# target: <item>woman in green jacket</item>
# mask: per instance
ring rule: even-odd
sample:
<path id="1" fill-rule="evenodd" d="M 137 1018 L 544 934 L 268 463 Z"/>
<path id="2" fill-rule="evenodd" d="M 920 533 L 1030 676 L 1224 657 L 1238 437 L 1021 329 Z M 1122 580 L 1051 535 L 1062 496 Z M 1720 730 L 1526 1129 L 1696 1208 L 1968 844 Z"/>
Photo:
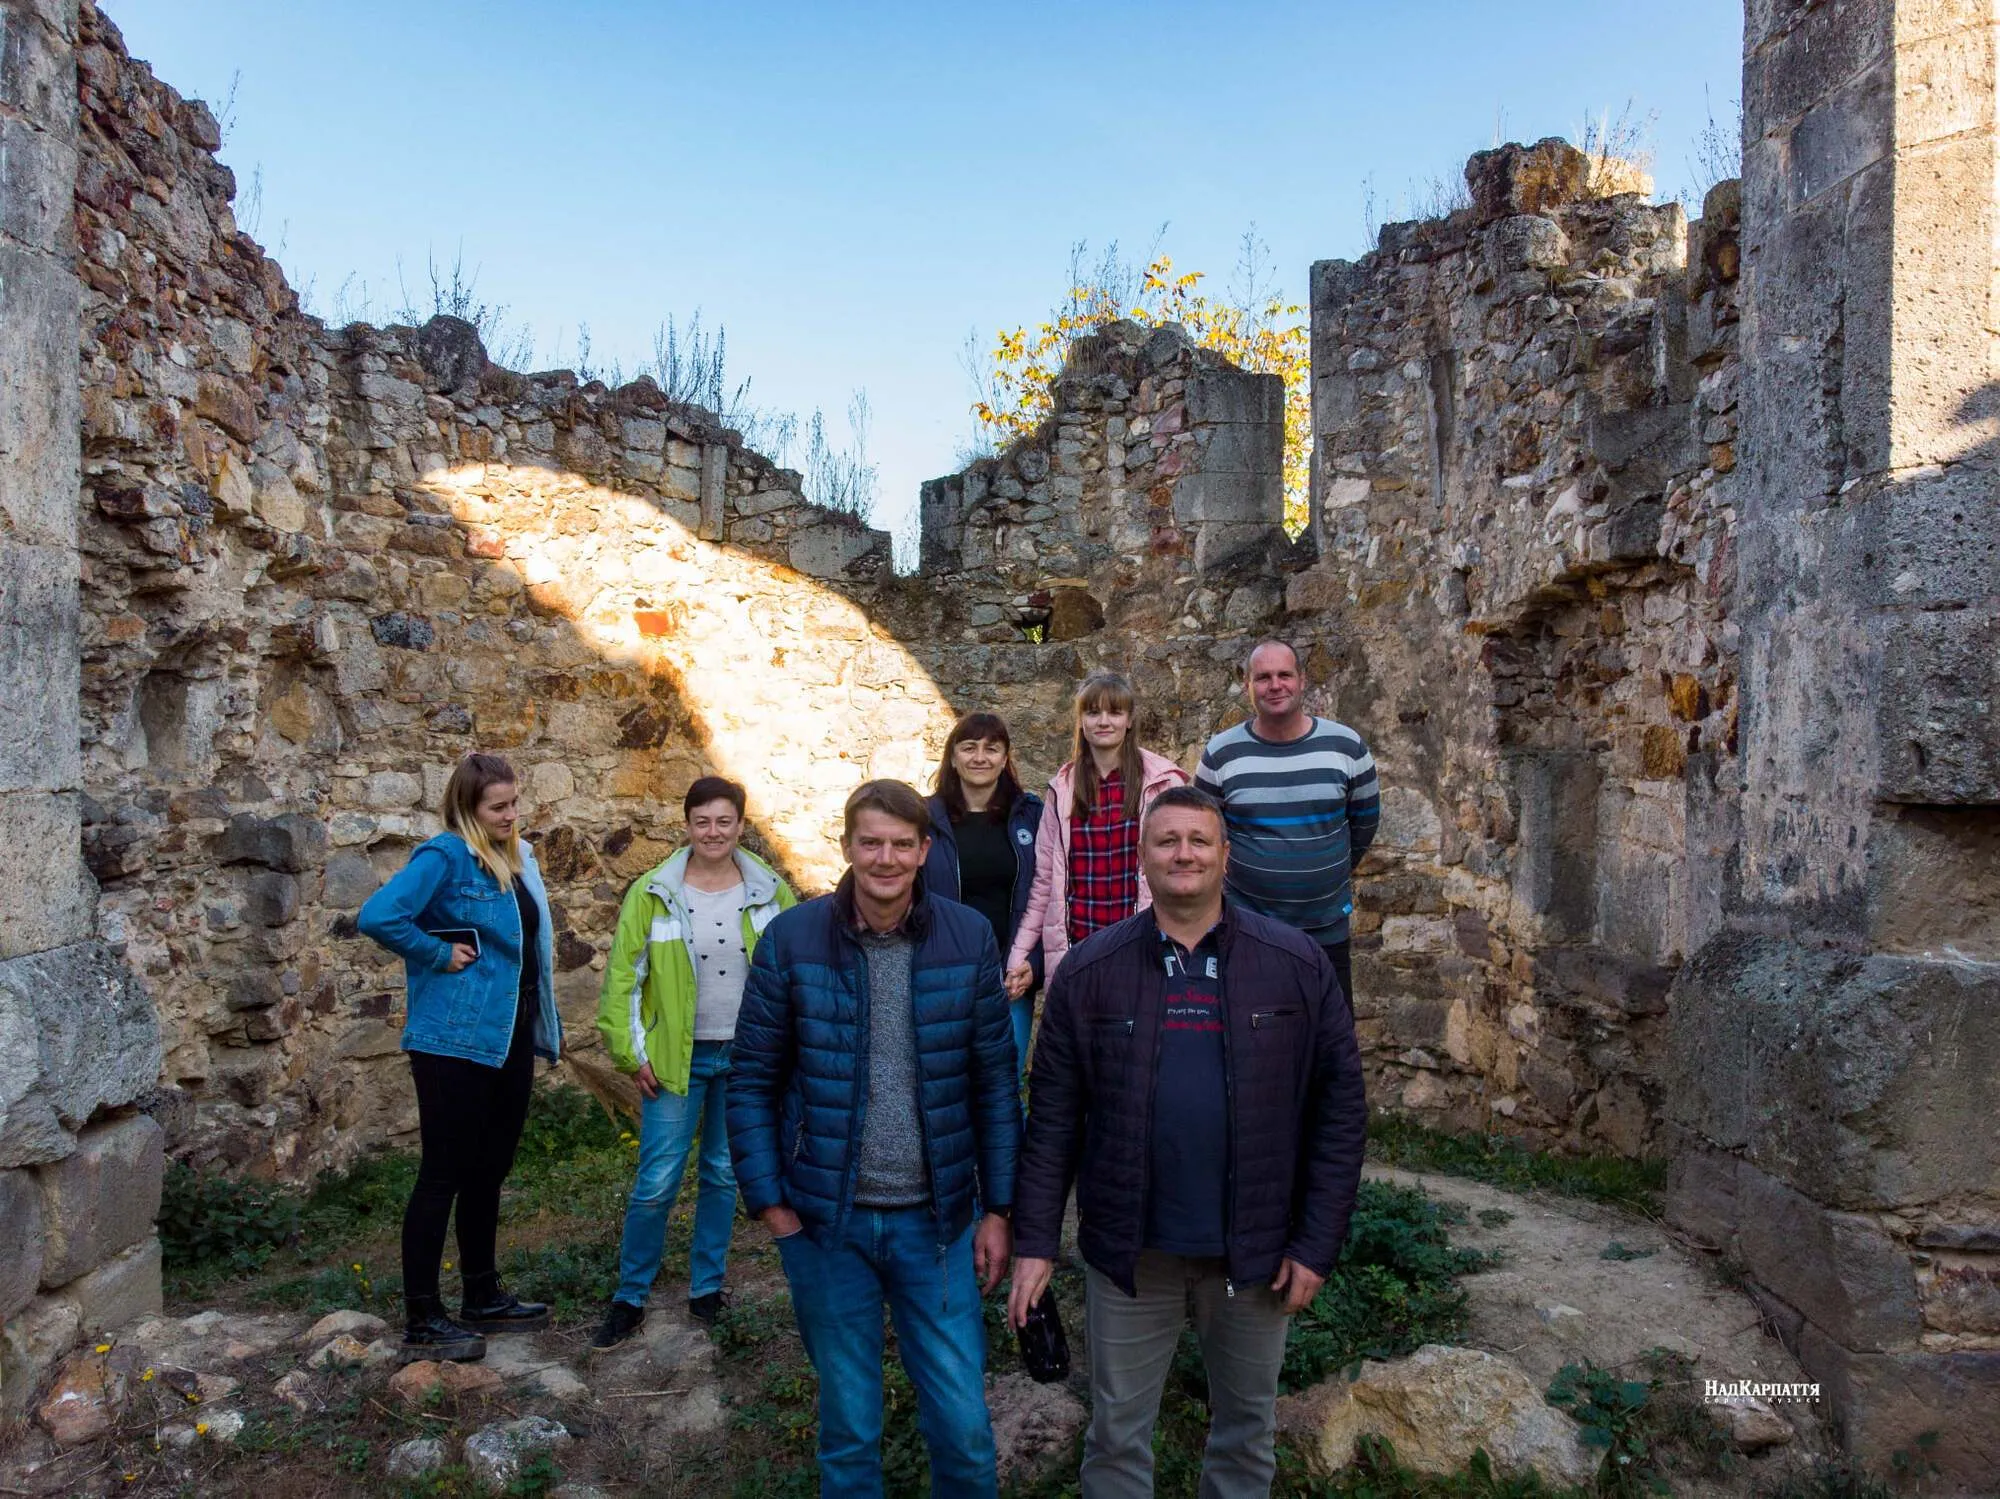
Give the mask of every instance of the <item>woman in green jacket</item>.
<path id="1" fill-rule="evenodd" d="M 691 1254 L 689 1313 L 695 1320 L 711 1325 L 718 1314 L 737 1196 L 726 1127 L 726 1086 L 730 1049 L 752 949 L 769 920 L 796 902 L 792 890 L 769 866 L 740 847 L 746 801 L 743 786 L 711 775 L 694 781 L 683 802 L 690 844 L 633 884 L 624 900 L 601 991 L 598 1027 L 614 1064 L 635 1076 L 643 1098 L 638 1172 L 624 1224 L 618 1290 L 591 1347 L 599 1351 L 619 1345 L 638 1328 L 663 1257 L 666 1227 L 696 1135 L 700 1135 L 699 1189 Z"/>

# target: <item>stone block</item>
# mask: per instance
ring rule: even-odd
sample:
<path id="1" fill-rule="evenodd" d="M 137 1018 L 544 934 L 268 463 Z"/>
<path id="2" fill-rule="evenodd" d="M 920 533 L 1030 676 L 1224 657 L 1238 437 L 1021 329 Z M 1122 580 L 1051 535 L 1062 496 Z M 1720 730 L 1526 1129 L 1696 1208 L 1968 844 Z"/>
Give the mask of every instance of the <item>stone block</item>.
<path id="1" fill-rule="evenodd" d="M 805 528 L 795 533 L 790 541 L 788 559 L 793 568 L 809 577 L 845 580 L 854 565 L 876 551 L 887 557 L 889 542 L 888 534 L 857 525 L 832 522 Z"/>
<path id="2" fill-rule="evenodd" d="M 1948 953 L 1988 962 L 2000 961 L 2000 809 L 1982 806 L 1884 808 L 1868 827 L 1868 943 L 1878 952 L 1941 956 Z"/>
<path id="3" fill-rule="evenodd" d="M 2000 1473 L 2000 1350 L 1883 1353 L 1850 1350 L 1808 1324 L 1801 1332 L 1797 1354 L 1808 1377 L 1821 1383 L 1822 1397 L 1840 1424 L 1846 1450 L 1871 1470 L 1888 1472 L 1897 1454 L 1919 1452 L 1919 1438 L 1935 1433 L 1926 1455 L 1940 1472 L 1926 1483 L 1926 1492 L 1973 1496 L 1991 1494 L 1994 1475 Z"/>
<path id="4" fill-rule="evenodd" d="M 1518 271 L 1547 271 L 1567 264 L 1571 253 L 1568 237 L 1553 219 L 1537 215 L 1517 215 L 1500 220 L 1493 226 L 1488 243 L 1489 264 L 1496 277 Z"/>
<path id="5" fill-rule="evenodd" d="M 476 386 L 488 367 L 488 357 L 475 326 L 461 318 L 440 314 L 432 318 L 419 329 L 416 336 L 416 351 L 431 388 L 446 396 Z"/>
<path id="6" fill-rule="evenodd" d="M 128 1104 L 156 1084 L 162 1060 L 155 1005 L 133 975 L 102 943 L 91 941 L 0 962 L 0 1167 L 57 1160 L 74 1148 L 73 1136 L 98 1109 Z"/>
<path id="7" fill-rule="evenodd" d="M 1852 585 L 1858 604 L 1900 610 L 1948 607 L 1979 609 L 2000 590 L 2000 546 L 1997 541 L 1993 470 L 1984 462 L 1967 462 L 1885 483 L 1852 496 L 1843 508 L 1844 529 L 1828 562 Z"/>
<path id="8" fill-rule="evenodd" d="M 1551 938 L 1589 938 L 1595 914 L 1598 802 L 1602 772 L 1597 757 L 1588 753 L 1553 751 L 1516 754 L 1507 760 L 1519 809 L 1518 863 L 1514 883 L 1515 898 L 1529 913 L 1545 917 Z"/>
<path id="9" fill-rule="evenodd" d="M 1669 1156 L 1668 1177 L 1664 1206 L 1668 1221 L 1718 1249 L 1731 1250 L 1740 1216 L 1737 1198 L 1737 1160 L 1731 1155 L 1706 1149 L 1683 1137 Z"/>
<path id="10" fill-rule="evenodd" d="M 300 896 L 298 881 L 291 875 L 276 871 L 258 870 L 245 883 L 243 913 L 246 919 L 260 926 L 271 927 L 281 926 L 293 919 L 299 910 Z"/>
<path id="11" fill-rule="evenodd" d="M 36 123 L 16 116 L 0 116 L 0 235 L 14 243 L 59 256 L 70 250 L 73 239 L 73 198 L 77 160 L 75 141 L 63 134 L 38 128 Z M 6 39 L 10 43 L 20 34 L 10 25 Z"/>
<path id="12" fill-rule="evenodd" d="M 164 1162 L 164 1135 L 158 1124 L 144 1114 L 90 1126 L 78 1138 L 76 1149 L 62 1160 L 39 1169 L 45 1244 L 42 1282 L 51 1289 L 65 1285 L 150 1235 L 159 1209 Z"/>
<path id="13" fill-rule="evenodd" d="M 77 793 L 26 790 L 0 793 L 0 845 L 8 854 L 0 863 L 0 911 L 7 913 L 0 925 L 0 960 L 57 948 L 82 940 L 91 930 L 94 893 L 82 860 L 81 806 Z"/>
<path id="14" fill-rule="evenodd" d="M 40 1385 L 76 1342 L 81 1329 L 80 1310 L 68 1297 L 44 1295 L 38 1297 L 0 1326 L 0 1416 L 15 1418 L 27 1412 Z"/>
<path id="15" fill-rule="evenodd" d="M 1922 1330 L 1913 1271 L 1906 1253 L 1869 1218 L 1828 1210 L 1756 1167 L 1743 1163 L 1736 1176 L 1738 1254 L 1753 1277 L 1781 1297 L 1827 1335 L 1849 1347 L 1871 1350 L 1914 1346 Z"/>
<path id="16" fill-rule="evenodd" d="M 1192 425 L 1221 424 L 1262 428 L 1277 425 L 1281 434 L 1284 417 L 1284 382 L 1279 375 L 1255 373 L 1232 368 L 1215 368 L 1196 371 L 1188 378 L 1185 395 L 1188 419 Z"/>
<path id="17" fill-rule="evenodd" d="M 73 140 L 77 107 L 76 79 L 72 67 L 71 33 L 74 29 L 75 0 L 65 0 L 65 4 L 37 3 L 18 10 L 12 6 L 0 25 L 0 102 L 60 139 Z M 43 24 L 33 24 L 38 11 Z"/>
<path id="18" fill-rule="evenodd" d="M 81 421 L 79 386 L 80 319 L 78 281 L 56 258 L 0 242 L 0 368 L 8 371 L 8 399 L 0 402 L 0 509 L 16 543 L 63 548 L 73 544 L 77 526 Z"/>
<path id="19" fill-rule="evenodd" d="M 1509 215 L 1538 214 L 1590 196 L 1591 160 L 1587 154 L 1559 138 L 1547 138 L 1528 147 L 1514 142 L 1472 155 L 1463 171 L 1479 222 L 1486 223 Z"/>
<path id="20" fill-rule="evenodd" d="M 0 1171 L 0 1322 L 4 1322 L 32 1300 L 40 1284 L 44 1253 L 40 1191 L 34 1174 L 25 1170 Z"/>
<path id="21" fill-rule="evenodd" d="M 1661 1071 L 1667 1117 L 1712 1145 L 1740 1150 L 1751 1163 L 1824 1204 L 1851 1212 L 1950 1199 L 1968 1183 L 2000 1180 L 2000 1143 L 1990 1126 L 1992 1078 L 2000 1075 L 2000 980 L 1989 965 L 1834 952 L 1763 934 L 1726 933 L 1703 945 L 1680 970 L 1671 989 Z"/>
<path id="22" fill-rule="evenodd" d="M 294 812 L 267 818 L 244 812 L 233 817 L 212 850 L 218 864 L 252 863 L 294 874 L 318 865 L 326 847 L 326 830 L 318 819 Z"/>
<path id="23" fill-rule="evenodd" d="M 78 565 L 76 554 L 67 547 L 26 547 L 0 543 L 0 662 L 0 752 L 0 791 L 64 792 L 75 789 L 81 781 Z"/>
<path id="24" fill-rule="evenodd" d="M 158 1238 L 150 1235 L 144 1241 L 129 1248 L 62 1289 L 62 1294 L 77 1306 L 81 1329 L 84 1334 L 111 1331 L 144 1316 L 158 1316 L 162 1310 L 162 1252 Z"/>
<path id="25" fill-rule="evenodd" d="M 1890 801 L 1933 804 L 2000 803 L 2000 669 L 2000 617 L 1989 608 L 1923 611 L 1898 616 L 1883 637 L 1882 675 L 1877 697 L 1880 796 Z M 1995 514 L 1988 506 L 1988 524 Z"/>

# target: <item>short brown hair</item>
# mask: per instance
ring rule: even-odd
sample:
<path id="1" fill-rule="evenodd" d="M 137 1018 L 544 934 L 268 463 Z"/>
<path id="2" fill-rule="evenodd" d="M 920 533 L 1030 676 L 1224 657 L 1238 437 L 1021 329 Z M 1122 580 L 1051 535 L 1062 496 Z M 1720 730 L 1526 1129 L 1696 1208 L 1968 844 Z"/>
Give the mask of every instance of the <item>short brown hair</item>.
<path id="1" fill-rule="evenodd" d="M 931 836 L 932 819 L 928 805 L 915 789 L 900 780 L 883 778 L 865 782 L 850 795 L 845 805 L 843 839 L 851 838 L 860 812 L 874 810 L 914 826 L 922 839 Z"/>
<path id="2" fill-rule="evenodd" d="M 742 785 L 724 777 L 710 775 L 697 778 L 689 787 L 684 798 L 683 809 L 684 819 L 697 807 L 718 800 L 726 800 L 732 804 L 739 818 L 746 817 L 747 793 Z"/>
<path id="3" fill-rule="evenodd" d="M 1227 822 L 1221 802 L 1207 790 L 1193 785 L 1181 784 L 1164 789 L 1145 807 L 1142 822 L 1142 838 L 1144 825 L 1159 811 L 1174 809 L 1205 811 L 1216 818 L 1223 840 L 1228 841 Z"/>

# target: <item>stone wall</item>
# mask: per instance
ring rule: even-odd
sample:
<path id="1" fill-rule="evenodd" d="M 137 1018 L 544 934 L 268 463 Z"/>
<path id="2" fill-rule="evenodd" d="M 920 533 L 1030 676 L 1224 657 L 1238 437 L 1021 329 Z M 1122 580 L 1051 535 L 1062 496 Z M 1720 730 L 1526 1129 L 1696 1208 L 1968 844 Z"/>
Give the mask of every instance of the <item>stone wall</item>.
<path id="1" fill-rule="evenodd" d="M 20 1413 L 44 1370 L 79 1336 L 160 1306 L 160 1257 L 153 1227 L 162 1173 L 162 1130 L 130 1106 L 155 1083 L 161 1054 L 153 1008 L 111 947 L 98 940 L 80 848 L 78 472 L 78 277 L 70 206 L 79 158 L 73 56 L 79 26 L 74 6 L 43 0 L 5 0 L 0 6 L 0 365 L 7 393 L 0 407 L 0 735 L 0 1086 L 0 1420 Z"/>
<path id="2" fill-rule="evenodd" d="M 1932 1431 L 1947 1491 L 1990 1493 L 2000 1468 L 2000 1142 L 1993 1104 L 2000 1051 L 2000 741 L 1993 709 L 2000 659 L 2000 515 L 1995 458 L 1996 23 L 1990 6 L 1906 4 L 1751 7 L 1745 34 L 1741 558 L 1733 612 L 1742 638 L 1741 836 L 1717 934 L 1683 967 L 1670 998 L 1671 1215 L 1742 1261 L 1773 1322 L 1828 1391 L 1853 1450 L 1882 1465 Z"/>
<path id="3" fill-rule="evenodd" d="M 524 376 L 489 366 L 471 328 L 444 317 L 420 329 L 327 328 L 303 315 L 278 269 L 233 223 L 213 118 L 125 54 L 111 23 L 86 4 L 78 56 L 84 148 L 75 201 L 82 271 L 83 835 L 105 930 L 146 980 L 165 1034 L 164 1086 L 152 1102 L 178 1154 L 198 1163 L 299 1177 L 414 1129 L 414 1105 L 400 1056 L 401 966 L 353 932 L 357 906 L 430 832 L 448 767 L 472 746 L 505 752 L 522 768 L 533 833 L 555 902 L 560 1001 L 573 1035 L 590 1042 L 598 975 L 624 883 L 672 849 L 684 787 L 712 769 L 751 785 L 753 840 L 807 890 L 831 883 L 840 802 L 866 774 L 916 775 L 934 756 L 950 719 L 937 688 L 865 609 L 889 582 L 888 537 L 803 502 L 797 475 L 773 467 L 702 411 L 672 405 L 646 380 L 613 391 L 562 372 Z"/>
<path id="4" fill-rule="evenodd" d="M 1354 938 L 1359 1013 L 1375 1069 L 1373 1097 L 1457 1128 L 1497 1128 L 1637 1155 L 1655 1148 L 1658 1030 L 1667 985 L 1682 959 L 1712 928 L 1733 809 L 1736 638 L 1726 617 L 1734 534 L 1736 194 L 1733 182 L 1712 192 L 1700 223 L 1637 195 L 1594 197 L 1590 158 L 1558 141 L 1480 154 L 1466 168 L 1475 204 L 1445 220 L 1388 226 L 1366 260 L 1315 265 L 1312 286 L 1315 566 L 1290 580 L 1286 602 L 1331 712 L 1362 730 L 1382 769 L 1385 826 L 1362 881 Z"/>

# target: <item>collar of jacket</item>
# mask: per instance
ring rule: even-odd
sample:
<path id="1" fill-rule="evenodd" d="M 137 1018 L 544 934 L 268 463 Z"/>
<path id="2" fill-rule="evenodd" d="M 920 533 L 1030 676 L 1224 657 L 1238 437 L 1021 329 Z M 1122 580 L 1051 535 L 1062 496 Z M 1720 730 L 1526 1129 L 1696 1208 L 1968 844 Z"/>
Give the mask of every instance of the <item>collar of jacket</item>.
<path id="1" fill-rule="evenodd" d="M 1232 918 L 1233 904 L 1225 895 L 1216 923 L 1188 951 L 1193 951 L 1212 936 L 1219 954 L 1226 954 L 1235 925 Z M 1174 940 L 1159 927 L 1156 914 L 1156 906 L 1150 905 L 1143 911 L 1135 914 L 1132 920 L 1143 920 L 1155 943 Z"/>
<path id="2" fill-rule="evenodd" d="M 920 943 L 928 934 L 930 922 L 930 909 L 923 876 L 920 870 L 915 878 L 912 901 L 896 932 Z M 853 871 L 849 869 L 843 875 L 832 896 L 839 929 L 851 936 L 857 935 L 863 928 L 855 909 L 853 889 L 854 881 Z"/>
<path id="3" fill-rule="evenodd" d="M 733 857 L 744 884 L 744 906 L 752 908 L 764 905 L 776 897 L 778 880 L 775 873 L 754 855 L 739 847 Z M 685 875 L 692 851 L 684 846 L 653 870 L 647 879 L 647 890 L 670 902 L 680 900 L 685 886 Z"/>
<path id="4" fill-rule="evenodd" d="M 1141 794 L 1156 791 L 1177 783 L 1184 775 L 1177 763 L 1167 757 L 1142 746 L 1140 752 L 1142 771 Z M 1049 783 L 1049 794 L 1067 814 L 1075 772 L 1075 760 L 1070 760 L 1059 768 Z"/>

